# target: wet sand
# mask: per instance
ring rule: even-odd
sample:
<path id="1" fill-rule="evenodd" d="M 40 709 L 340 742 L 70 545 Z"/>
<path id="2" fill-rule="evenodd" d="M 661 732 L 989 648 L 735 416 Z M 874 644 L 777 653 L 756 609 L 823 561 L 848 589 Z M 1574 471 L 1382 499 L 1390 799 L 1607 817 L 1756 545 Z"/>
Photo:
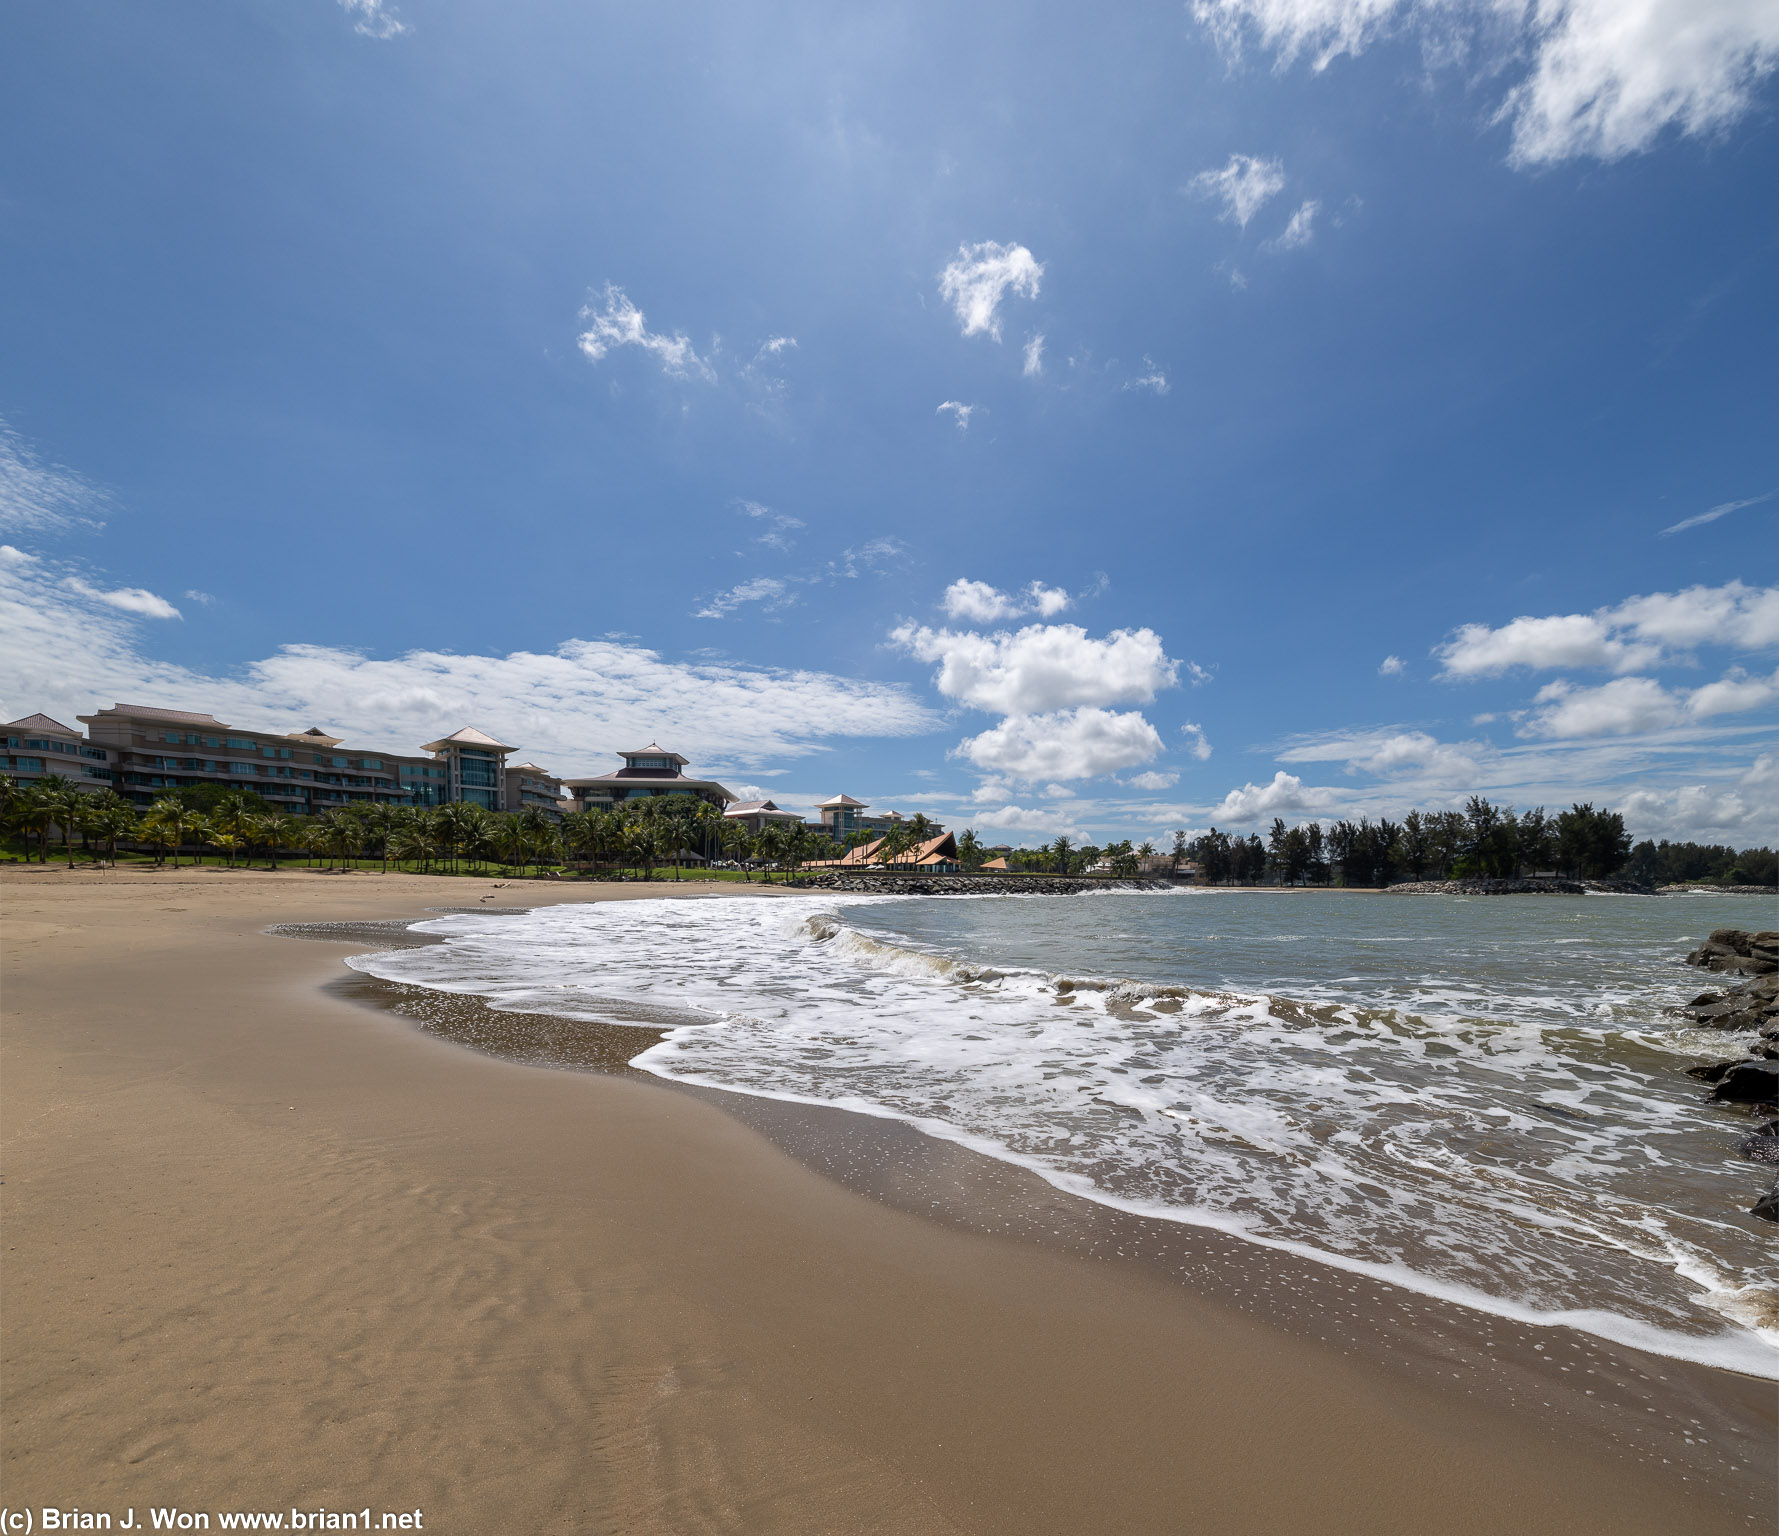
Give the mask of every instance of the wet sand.
<path id="1" fill-rule="evenodd" d="M 0 873 L 4 990 L 3 1474 L 5 1503 L 87 1509 L 424 1509 L 428 1531 L 1685 1532 L 1771 1529 L 1770 1465 L 1721 1491 L 1491 1397 L 1374 1359 L 1338 1324 L 1325 1341 L 1123 1249 L 1033 1241 L 1054 1213 L 1010 1185 L 1002 1196 L 884 1128 L 817 1114 L 787 1124 L 632 1075 L 560 1070 L 474 1052 L 342 994 L 340 957 L 369 947 L 360 936 L 303 944 L 262 931 L 274 923 L 417 919 L 430 907 L 661 896 L 670 886 L 559 888 L 544 883 L 202 871 Z M 1738 1422 L 1771 1423 L 1772 1386 L 1696 1371 L 1683 1387 Z M 1294 1281 L 1300 1315 L 1352 1316 L 1351 1287 L 1335 1274 Z M 753 888 L 686 886 L 689 899 L 746 899 Z"/>

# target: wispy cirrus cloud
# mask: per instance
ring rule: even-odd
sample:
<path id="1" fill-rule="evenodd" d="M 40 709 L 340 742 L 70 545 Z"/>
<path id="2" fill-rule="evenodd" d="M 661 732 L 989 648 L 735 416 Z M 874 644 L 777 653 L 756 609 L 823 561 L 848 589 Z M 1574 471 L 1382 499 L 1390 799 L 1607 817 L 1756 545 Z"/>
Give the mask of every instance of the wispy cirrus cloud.
<path id="1" fill-rule="evenodd" d="M 1307 246 L 1314 237 L 1314 222 L 1321 206 L 1318 200 L 1313 198 L 1304 200 L 1293 214 L 1286 227 L 1278 236 L 1264 242 L 1262 248 L 1270 252 L 1283 252 Z"/>
<path id="2" fill-rule="evenodd" d="M 617 348 L 634 347 L 654 357 L 668 377 L 714 383 L 718 377 L 713 366 L 698 354 L 683 331 L 670 334 L 649 331 L 643 312 L 632 302 L 622 288 L 608 281 L 596 302 L 591 298 L 578 315 L 588 326 L 576 339 L 581 352 L 592 362 L 599 363 Z"/>
<path id="3" fill-rule="evenodd" d="M 949 413 L 953 416 L 955 424 L 960 432 L 967 430 L 972 416 L 977 409 L 975 405 L 953 400 L 947 400 L 937 405 L 935 414 Z"/>
<path id="4" fill-rule="evenodd" d="M 385 0 L 339 0 L 340 5 L 353 17 L 355 33 L 381 40 L 388 40 L 412 31 L 410 25 L 398 19 L 392 8 L 388 7 Z"/>
<path id="5" fill-rule="evenodd" d="M 1319 72 L 1342 54 L 1355 55 L 1391 33 L 1418 32 L 1429 44 L 1429 58 L 1464 64 L 1473 76 L 1509 71 L 1520 74 L 1499 102 L 1495 120 L 1511 128 L 1510 164 L 1532 168 L 1584 156 L 1608 161 L 1645 150 L 1667 129 L 1694 136 L 1721 131 L 1751 110 L 1756 89 L 1779 65 L 1779 10 L 1765 0 L 1555 0 L 1523 5 L 1487 0 L 1193 0 L 1192 11 L 1232 59 L 1251 41 L 1274 54 L 1281 72 L 1306 53 Z"/>
<path id="6" fill-rule="evenodd" d="M 0 531 L 16 534 L 57 534 L 75 531 L 96 531 L 104 526 L 99 514 L 107 509 L 107 499 L 86 480 L 68 469 L 44 463 L 4 421 L 0 421 Z"/>
<path id="7" fill-rule="evenodd" d="M 1221 204 L 1220 218 L 1244 229 L 1257 212 L 1284 188 L 1285 178 L 1282 160 L 1233 153 L 1225 166 L 1199 172 L 1187 185 L 1187 192 Z"/>
<path id="8" fill-rule="evenodd" d="M 1754 497 L 1720 503 L 1699 514 L 1692 516 L 1659 530 L 1658 537 L 1670 537 L 1713 522 L 1746 508 L 1772 501 L 1779 493 L 1779 488 Z"/>
<path id="9" fill-rule="evenodd" d="M 988 241 L 962 245 L 940 273 L 939 292 L 951 304 L 964 336 L 987 335 L 997 341 L 1001 340 L 1000 304 L 1008 294 L 1034 300 L 1038 296 L 1044 267 L 1023 244 Z"/>

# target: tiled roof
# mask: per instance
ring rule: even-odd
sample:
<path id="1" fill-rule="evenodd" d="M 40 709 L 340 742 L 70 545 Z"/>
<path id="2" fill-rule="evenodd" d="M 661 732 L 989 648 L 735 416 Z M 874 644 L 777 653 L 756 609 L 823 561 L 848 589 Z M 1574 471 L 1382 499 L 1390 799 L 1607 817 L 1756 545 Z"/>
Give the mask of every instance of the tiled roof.
<path id="1" fill-rule="evenodd" d="M 153 707 L 118 704 L 99 714 L 115 714 L 187 724 L 206 725 L 219 729 L 229 729 L 224 724 L 209 714 L 179 711 Z"/>
<path id="2" fill-rule="evenodd" d="M 82 734 L 77 730 L 68 727 L 41 713 L 35 713 L 8 723 L 6 729 L 11 730 L 38 731 L 42 732 L 51 731 L 78 738 Z"/>

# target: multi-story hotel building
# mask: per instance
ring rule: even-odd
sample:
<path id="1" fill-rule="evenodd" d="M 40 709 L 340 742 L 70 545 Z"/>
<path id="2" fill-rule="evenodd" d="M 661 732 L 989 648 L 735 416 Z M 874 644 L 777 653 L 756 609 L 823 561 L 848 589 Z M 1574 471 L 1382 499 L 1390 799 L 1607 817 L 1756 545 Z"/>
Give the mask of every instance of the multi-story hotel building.
<path id="1" fill-rule="evenodd" d="M 571 778 L 560 781 L 578 809 L 610 809 L 632 798 L 660 795 L 690 795 L 721 809 L 737 800 L 735 795 L 720 783 L 692 778 L 683 774 L 689 760 L 652 743 L 639 751 L 620 753 L 625 765 L 612 773 L 586 778 Z"/>
<path id="2" fill-rule="evenodd" d="M 559 819 L 563 809 L 563 780 L 533 762 L 507 766 L 504 772 L 505 810 L 513 812 L 534 808 L 541 810 L 554 819 Z"/>
<path id="3" fill-rule="evenodd" d="M 822 830 L 836 843 L 844 843 L 852 833 L 862 831 L 885 833 L 905 820 L 900 813 L 892 811 L 873 816 L 864 814 L 869 808 L 867 804 L 844 794 L 838 794 L 816 805 Z"/>
<path id="4" fill-rule="evenodd" d="M 97 791 L 113 787 L 112 755 L 106 748 L 92 745 L 80 733 L 39 712 L 6 724 L 5 754 L 0 757 L 0 768 L 24 788 L 48 778 L 66 779 L 81 788 Z"/>
<path id="5" fill-rule="evenodd" d="M 427 747 L 428 757 L 351 748 L 317 728 L 286 734 L 254 731 L 225 724 L 209 714 L 120 704 L 78 719 L 87 726 L 92 749 L 105 752 L 111 788 L 138 805 L 150 805 L 158 791 L 207 784 L 250 789 L 280 810 L 309 815 L 355 803 L 427 806 L 462 800 L 497 810 L 504 809 L 504 763 L 511 749 L 468 727 Z"/>

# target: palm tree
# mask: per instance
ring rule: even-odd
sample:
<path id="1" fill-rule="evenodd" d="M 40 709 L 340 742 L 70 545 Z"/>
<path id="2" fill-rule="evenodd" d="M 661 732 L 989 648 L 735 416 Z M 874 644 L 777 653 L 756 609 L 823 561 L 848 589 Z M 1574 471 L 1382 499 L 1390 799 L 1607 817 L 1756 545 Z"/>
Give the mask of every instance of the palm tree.
<path id="1" fill-rule="evenodd" d="M 145 819 L 145 826 L 156 834 L 149 840 L 170 849 L 174 868 L 178 868 L 178 852 L 201 819 L 174 792 L 157 799 Z"/>
<path id="2" fill-rule="evenodd" d="M 423 873 L 429 868 L 431 859 L 437 850 L 431 819 L 423 813 L 415 813 L 404 818 L 391 833 L 392 850 L 397 861 L 421 863 Z"/>
<path id="3" fill-rule="evenodd" d="M 364 824 L 379 848 L 383 872 L 387 874 L 389 859 L 389 841 L 404 812 L 401 808 L 385 802 L 365 806 L 361 813 Z"/>
<path id="4" fill-rule="evenodd" d="M 273 811 L 255 818 L 253 828 L 264 841 L 268 855 L 269 868 L 276 870 L 279 845 L 296 847 L 303 831 L 301 825 L 294 817 L 284 813 Z"/>
<path id="5" fill-rule="evenodd" d="M 541 866 L 544 853 L 552 847 L 556 840 L 555 826 L 550 816 L 540 806 L 532 805 L 524 808 L 511 818 L 518 823 L 524 836 L 526 850 L 530 852 L 534 861 Z"/>
<path id="6" fill-rule="evenodd" d="M 163 864 L 170 849 L 176 859 L 181 834 L 164 819 L 155 819 L 152 815 L 142 821 L 138 830 L 138 838 L 156 849 L 156 866 Z"/>
<path id="7" fill-rule="evenodd" d="M 90 817 L 90 824 L 103 840 L 113 868 L 117 861 L 117 844 L 120 837 L 132 835 L 137 831 L 138 821 L 134 808 L 114 791 L 105 790 L 97 798 Z"/>
<path id="8" fill-rule="evenodd" d="M 223 795 L 217 802 L 211 817 L 218 830 L 231 836 L 235 841 L 228 845 L 230 856 L 230 867 L 234 862 L 234 848 L 245 845 L 246 839 L 258 812 L 257 795 L 253 796 L 242 790 L 233 790 Z"/>
<path id="9" fill-rule="evenodd" d="M 1074 851 L 1072 841 L 1065 835 L 1059 835 L 1052 846 L 1052 853 L 1059 874 L 1066 875 L 1070 872 L 1070 861 Z"/>
<path id="10" fill-rule="evenodd" d="M 54 820 L 53 798 L 44 796 L 44 783 L 41 781 L 17 793 L 13 816 L 25 838 L 27 863 L 29 859 L 29 840 L 32 833 L 38 835 L 40 859 L 46 865 L 48 861 L 47 852 L 50 828 Z"/>
<path id="11" fill-rule="evenodd" d="M 742 821 L 732 819 L 723 821 L 716 833 L 718 845 L 726 857 L 740 860 L 746 857 L 749 838 L 748 829 Z M 751 883 L 752 870 L 745 871 L 747 880 Z"/>
<path id="12" fill-rule="evenodd" d="M 41 780 L 37 786 L 39 795 L 49 807 L 53 820 L 60 831 L 65 854 L 70 869 L 74 863 L 72 835 L 83 826 L 88 809 L 88 796 L 66 779 L 57 777 Z"/>
<path id="13" fill-rule="evenodd" d="M 492 830 L 490 840 L 507 865 L 517 864 L 522 876 L 529 842 L 529 831 L 516 814 L 501 817 L 499 825 Z"/>
<path id="14" fill-rule="evenodd" d="M 958 841 L 959 864 L 965 869 L 973 871 L 979 867 L 984 860 L 984 853 L 973 829 L 966 828 Z"/>
<path id="15" fill-rule="evenodd" d="M 323 849 L 339 858 L 342 870 L 350 857 L 362 847 L 363 831 L 356 818 L 341 810 L 329 810 L 319 820 L 320 843 Z"/>

